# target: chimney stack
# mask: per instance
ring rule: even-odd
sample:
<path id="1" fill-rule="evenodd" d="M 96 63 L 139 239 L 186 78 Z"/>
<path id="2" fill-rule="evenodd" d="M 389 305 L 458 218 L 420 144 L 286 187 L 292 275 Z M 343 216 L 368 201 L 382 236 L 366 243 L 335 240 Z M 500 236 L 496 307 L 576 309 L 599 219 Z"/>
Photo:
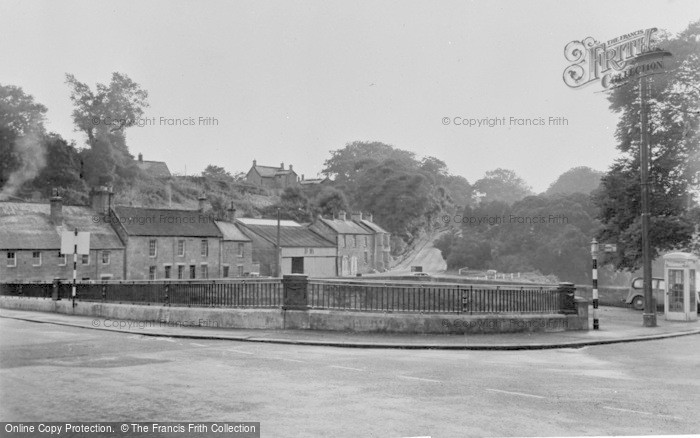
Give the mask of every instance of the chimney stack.
<path id="1" fill-rule="evenodd" d="M 342 221 L 346 221 L 346 212 L 344 211 L 340 211 L 338 214 L 338 219 Z"/>
<path id="2" fill-rule="evenodd" d="M 141 162 L 143 161 L 143 157 L 142 153 L 139 153 L 138 156 L 138 161 Z"/>
<path id="3" fill-rule="evenodd" d="M 256 167 L 257 166 L 257 162 L 255 158 L 253 161 L 253 167 Z"/>
<path id="4" fill-rule="evenodd" d="M 59 194 L 57 189 L 54 188 L 52 191 L 52 196 L 50 199 L 50 219 L 51 223 L 55 226 L 60 226 L 63 224 L 62 203 L 62 198 Z"/>
<path id="5" fill-rule="evenodd" d="M 235 222 L 236 214 L 236 209 L 234 205 L 232 201 L 229 207 L 226 212 L 226 221 L 231 222 Z"/>
<path id="6" fill-rule="evenodd" d="M 351 215 L 351 220 L 354 221 L 362 221 L 363 217 L 363 216 L 362 212 L 352 212 Z"/>
<path id="7" fill-rule="evenodd" d="M 205 208 L 205 204 L 207 200 L 207 199 L 204 193 L 202 193 L 198 198 L 198 211 L 201 213 L 203 213 Z"/>
<path id="8" fill-rule="evenodd" d="M 92 190 L 91 197 L 91 205 L 93 210 L 98 214 L 103 216 L 107 216 L 111 207 L 111 201 L 113 193 L 111 187 L 104 186 L 100 186 Z"/>
<path id="9" fill-rule="evenodd" d="M 280 165 L 280 169 L 283 170 L 284 170 L 284 165 L 283 161 Z"/>
<path id="10" fill-rule="evenodd" d="M 292 171 L 293 171 L 293 166 L 291 163 L 289 166 L 289 170 Z"/>
<path id="11" fill-rule="evenodd" d="M 301 180 L 304 181 L 305 179 L 305 177 L 303 173 L 301 176 Z"/>
<path id="12" fill-rule="evenodd" d="M 371 213 L 367 213 L 365 219 L 366 220 L 370 222 L 373 222 L 373 214 Z"/>

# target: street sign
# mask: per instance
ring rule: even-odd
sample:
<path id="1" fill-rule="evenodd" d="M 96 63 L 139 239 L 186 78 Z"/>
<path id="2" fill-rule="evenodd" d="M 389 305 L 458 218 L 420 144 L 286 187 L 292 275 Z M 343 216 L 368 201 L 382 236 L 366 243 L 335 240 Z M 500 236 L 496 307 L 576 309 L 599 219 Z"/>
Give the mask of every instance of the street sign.
<path id="1" fill-rule="evenodd" d="M 604 252 L 607 253 L 613 253 L 617 251 L 617 245 L 615 244 L 606 243 L 605 245 L 604 243 Z"/>
<path id="2" fill-rule="evenodd" d="M 80 232 L 76 233 L 72 231 L 63 231 L 61 235 L 61 246 L 60 253 L 66 255 L 75 253 L 82 255 L 89 255 L 90 232 Z M 75 250 L 77 244 L 77 253 Z"/>

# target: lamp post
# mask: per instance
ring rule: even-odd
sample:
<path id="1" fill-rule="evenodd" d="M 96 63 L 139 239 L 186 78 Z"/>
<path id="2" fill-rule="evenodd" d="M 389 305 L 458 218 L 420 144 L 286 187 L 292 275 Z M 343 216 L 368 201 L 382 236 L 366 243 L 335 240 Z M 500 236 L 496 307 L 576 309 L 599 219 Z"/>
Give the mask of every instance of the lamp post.
<path id="1" fill-rule="evenodd" d="M 592 270 L 592 290 L 593 312 L 593 326 L 594 330 L 599 330 L 598 307 L 598 285 L 597 264 L 597 260 L 599 248 L 599 244 L 595 238 L 591 242 Z"/>
<path id="2" fill-rule="evenodd" d="M 646 76 L 641 76 L 639 80 L 640 96 L 641 135 L 640 154 L 641 202 L 642 247 L 643 279 L 644 301 L 643 327 L 657 327 L 655 304 L 653 303 L 651 271 L 651 250 L 649 228 L 650 205 L 649 198 L 649 136 L 648 131 L 647 84 Z"/>

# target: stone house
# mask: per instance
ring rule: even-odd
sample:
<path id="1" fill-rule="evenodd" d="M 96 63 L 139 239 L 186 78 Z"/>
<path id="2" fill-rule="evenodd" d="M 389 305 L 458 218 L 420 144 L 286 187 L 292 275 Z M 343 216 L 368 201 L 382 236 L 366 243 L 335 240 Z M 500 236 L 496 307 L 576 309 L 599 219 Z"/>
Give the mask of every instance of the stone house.
<path id="1" fill-rule="evenodd" d="M 96 280 L 120 280 L 125 278 L 125 247 L 113 228 L 90 208 L 82 206 L 64 206 L 62 198 L 56 194 L 50 200 L 50 204 L 18 202 L 0 202 L 0 282 L 50 282 L 56 279 L 73 280 L 73 254 L 60 254 L 62 232 L 76 230 L 90 233 L 90 248 L 89 255 L 77 255 L 77 281 Z"/>
<path id="2" fill-rule="evenodd" d="M 253 164 L 246 176 L 246 183 L 273 190 L 283 190 L 288 187 L 294 187 L 298 186 L 298 177 L 291 164 L 287 170 L 282 162 L 279 167 L 264 166 L 258 165 L 256 160 L 253 160 Z"/>
<path id="3" fill-rule="evenodd" d="M 312 230 L 332 241 L 336 242 L 338 252 L 336 263 L 338 276 L 354 276 L 359 273 L 369 273 L 377 269 L 375 246 L 375 232 L 361 223 L 362 217 L 361 213 L 355 213 L 351 216 L 351 220 L 346 220 L 346 212 L 341 212 L 337 218 L 329 219 L 320 217 L 308 227 Z"/>
<path id="4" fill-rule="evenodd" d="M 113 226 L 124 243 L 126 260 L 124 272 L 125 279 L 134 280 L 193 279 L 203 279 L 220 278 L 223 274 L 223 235 L 212 217 L 206 215 L 200 210 L 163 209 L 117 206 L 109 208 L 109 202 L 103 202 L 98 210 Z"/>
<path id="5" fill-rule="evenodd" d="M 253 250 L 252 245 L 252 240 L 243 233 L 235 223 L 224 221 L 215 221 L 216 225 L 222 233 L 222 272 L 221 277 L 223 278 L 248 276 L 252 272 L 257 272 L 253 264 L 252 259 Z"/>
<path id="6" fill-rule="evenodd" d="M 370 252 L 371 252 L 374 262 L 375 269 L 382 272 L 390 268 L 391 256 L 390 233 L 374 222 L 372 214 L 368 214 L 364 217 L 362 213 L 353 213 L 353 220 L 374 233 L 374 237 Z"/>

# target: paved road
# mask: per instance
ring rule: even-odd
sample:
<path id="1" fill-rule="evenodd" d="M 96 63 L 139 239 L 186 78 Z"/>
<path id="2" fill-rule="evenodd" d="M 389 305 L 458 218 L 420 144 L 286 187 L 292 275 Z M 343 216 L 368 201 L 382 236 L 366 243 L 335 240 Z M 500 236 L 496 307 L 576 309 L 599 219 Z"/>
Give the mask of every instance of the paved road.
<path id="1" fill-rule="evenodd" d="M 423 272 L 434 273 L 439 273 L 444 272 L 447 268 L 446 262 L 442 257 L 440 250 L 433 246 L 433 241 L 437 239 L 442 233 L 437 233 L 431 236 L 425 236 L 423 241 L 419 243 L 415 253 L 410 256 L 405 260 L 400 263 L 390 271 L 394 274 L 409 273 L 411 266 L 423 266 Z"/>
<path id="2" fill-rule="evenodd" d="M 573 349 L 507 352 L 372 350 L 242 343 L 230 341 L 197 341 L 97 331 L 0 318 L 0 419 L 13 421 L 261 421 L 262 437 L 381 437 L 430 436 L 434 437 L 487 436 L 649 434 L 686 434 L 700 431 L 700 336 L 690 336 L 665 340 Z"/>

